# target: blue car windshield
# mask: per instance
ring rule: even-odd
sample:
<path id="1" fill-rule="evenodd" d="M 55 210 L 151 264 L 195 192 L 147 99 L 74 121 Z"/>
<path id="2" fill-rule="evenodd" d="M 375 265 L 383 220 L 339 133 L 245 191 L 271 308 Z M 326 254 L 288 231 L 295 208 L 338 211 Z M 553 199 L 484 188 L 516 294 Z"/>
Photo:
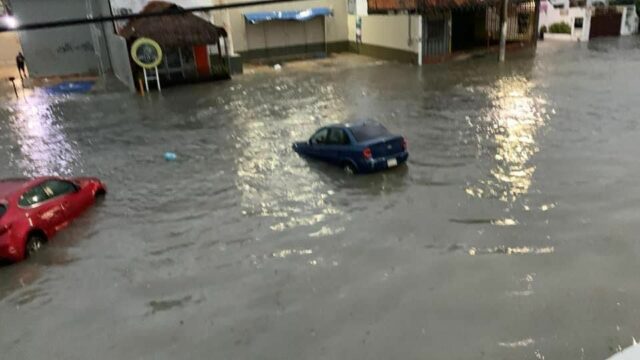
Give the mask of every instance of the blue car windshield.
<path id="1" fill-rule="evenodd" d="M 382 125 L 378 123 L 368 123 L 351 127 L 350 129 L 357 142 L 362 142 L 370 140 L 375 138 L 384 137 L 391 135 L 391 133 Z"/>

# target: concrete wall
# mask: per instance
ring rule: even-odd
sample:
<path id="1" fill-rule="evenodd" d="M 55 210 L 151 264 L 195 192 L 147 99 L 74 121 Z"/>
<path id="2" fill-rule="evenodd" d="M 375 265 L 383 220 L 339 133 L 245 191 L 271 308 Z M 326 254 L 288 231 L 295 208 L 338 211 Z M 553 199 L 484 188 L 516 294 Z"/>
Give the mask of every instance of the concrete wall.
<path id="1" fill-rule="evenodd" d="M 103 22 L 101 23 L 91 25 L 92 34 L 92 38 L 96 55 L 99 59 L 102 70 L 106 73 L 111 72 L 112 68 L 110 53 L 108 46 L 108 35 L 116 33 L 112 22 Z M 111 16 L 111 11 L 108 0 L 89 0 L 92 12 L 95 17 L 102 16 Z"/>
<path id="2" fill-rule="evenodd" d="M 422 26 L 421 21 L 422 17 L 418 15 L 369 15 L 361 17 L 362 21 L 362 43 L 357 46 L 355 50 L 362 54 L 389 60 L 396 60 L 405 62 L 420 63 L 419 55 L 421 51 Z M 356 34 L 356 25 L 357 17 L 353 15 L 349 15 L 347 20 L 348 26 L 347 35 L 350 42 L 355 42 Z"/>
<path id="3" fill-rule="evenodd" d="M 415 40 L 420 37 L 419 32 L 419 27 L 421 20 L 421 16 L 411 15 L 371 15 L 362 17 L 362 43 L 367 44 L 396 49 L 409 52 L 419 53 L 419 42 Z"/>
<path id="4" fill-rule="evenodd" d="M 98 74 L 100 67 L 95 51 L 90 25 L 80 25 L 68 27 L 38 30 L 22 31 L 20 37 L 23 51 L 27 60 L 27 65 L 31 76 L 47 76 L 77 74 Z M 87 5 L 85 0 L 20 0 L 12 2 L 14 14 L 21 23 L 29 23 L 42 22 L 73 18 L 87 18 Z"/>
<path id="5" fill-rule="evenodd" d="M 234 51 L 242 53 L 250 50 L 247 39 L 246 23 L 243 14 L 252 12 L 267 11 L 300 10 L 316 7 L 330 7 L 333 11 L 333 16 L 327 17 L 326 22 L 326 41 L 329 43 L 346 43 L 348 38 L 347 29 L 347 4 L 346 0 L 312 0 L 310 1 L 300 1 L 292 3 L 288 3 L 276 4 L 268 6 L 262 6 L 232 9 L 228 10 L 229 18 L 229 22 L 232 30 L 231 35 Z M 225 20 L 224 11 L 217 11 L 213 13 L 214 23 L 220 26 L 225 25 Z M 245 2 L 245 0 L 228 0 L 224 3 L 230 3 Z M 212 0 L 213 4 L 219 4 L 221 0 Z"/>
<path id="6" fill-rule="evenodd" d="M 114 74 L 130 91 L 135 92 L 135 85 L 129 58 L 128 46 L 125 39 L 113 33 L 111 34 L 107 34 L 107 40 L 109 47 L 110 60 Z"/>
<path id="7" fill-rule="evenodd" d="M 639 18 L 638 18 L 635 5 L 630 5 L 628 6 L 617 6 L 618 10 L 622 13 L 622 17 L 620 34 L 624 36 L 634 34 L 638 32 L 638 28 Z"/>
<path id="8" fill-rule="evenodd" d="M 354 43 L 356 42 L 356 24 L 357 16 L 355 15 L 348 15 L 347 19 L 348 27 L 348 41 Z"/>
<path id="9" fill-rule="evenodd" d="M 17 33 L 9 32 L 11 33 L 0 33 L 0 66 L 15 66 L 16 64 L 15 60 L 16 56 L 21 50 L 20 42 L 19 41 L 19 37 Z"/>

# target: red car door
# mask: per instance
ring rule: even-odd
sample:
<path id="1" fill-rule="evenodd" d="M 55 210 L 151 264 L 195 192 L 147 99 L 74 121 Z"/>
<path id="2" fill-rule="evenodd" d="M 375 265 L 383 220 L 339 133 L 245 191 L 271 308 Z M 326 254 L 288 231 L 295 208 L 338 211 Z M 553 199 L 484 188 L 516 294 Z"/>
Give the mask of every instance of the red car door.
<path id="1" fill-rule="evenodd" d="M 25 210 L 26 214 L 30 221 L 32 227 L 43 230 L 49 238 L 52 236 L 66 223 L 66 214 L 59 201 L 50 197 L 41 183 L 26 191 L 19 199 L 19 206 Z"/>
<path id="2" fill-rule="evenodd" d="M 64 211 L 65 215 L 65 224 L 82 214 L 91 204 L 92 197 L 88 196 L 86 189 L 82 189 L 74 183 L 64 180 L 60 180 L 59 179 L 46 181 L 43 185 L 46 192 L 52 200 L 59 203 Z"/>

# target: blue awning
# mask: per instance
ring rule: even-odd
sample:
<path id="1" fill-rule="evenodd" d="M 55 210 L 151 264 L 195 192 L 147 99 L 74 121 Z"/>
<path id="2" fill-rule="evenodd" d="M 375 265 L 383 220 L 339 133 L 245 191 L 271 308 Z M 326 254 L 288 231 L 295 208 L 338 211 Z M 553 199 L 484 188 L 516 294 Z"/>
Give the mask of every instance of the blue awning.
<path id="1" fill-rule="evenodd" d="M 295 11 L 282 11 L 260 12 L 256 12 L 244 14 L 246 20 L 251 23 L 254 24 L 265 21 L 280 20 L 285 20 L 306 21 L 319 16 L 326 16 L 332 14 L 331 9 L 326 7 L 320 7 L 316 8 L 312 8 L 304 10 Z"/>

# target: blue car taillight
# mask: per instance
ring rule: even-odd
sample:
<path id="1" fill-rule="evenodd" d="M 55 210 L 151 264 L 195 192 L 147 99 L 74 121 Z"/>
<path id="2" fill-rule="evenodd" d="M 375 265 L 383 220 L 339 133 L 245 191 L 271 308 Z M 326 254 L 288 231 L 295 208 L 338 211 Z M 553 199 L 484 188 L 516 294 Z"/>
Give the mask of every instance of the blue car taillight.
<path id="1" fill-rule="evenodd" d="M 364 149 L 362 155 L 363 153 L 363 157 L 368 160 L 372 158 L 372 153 L 371 149 L 367 147 L 367 148 Z"/>

